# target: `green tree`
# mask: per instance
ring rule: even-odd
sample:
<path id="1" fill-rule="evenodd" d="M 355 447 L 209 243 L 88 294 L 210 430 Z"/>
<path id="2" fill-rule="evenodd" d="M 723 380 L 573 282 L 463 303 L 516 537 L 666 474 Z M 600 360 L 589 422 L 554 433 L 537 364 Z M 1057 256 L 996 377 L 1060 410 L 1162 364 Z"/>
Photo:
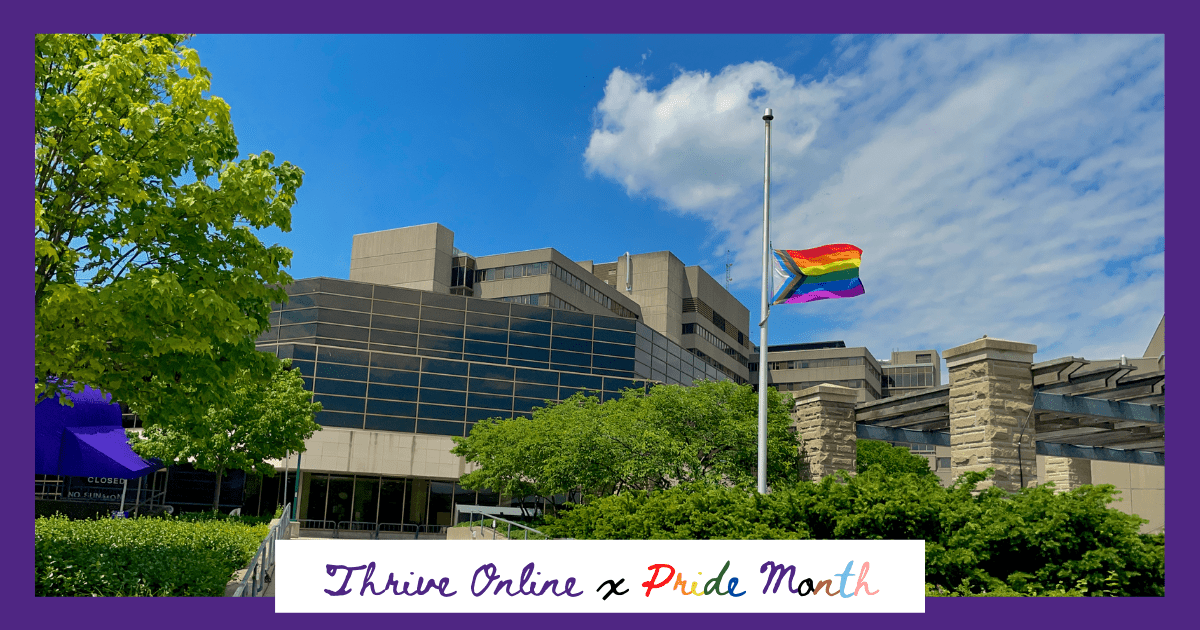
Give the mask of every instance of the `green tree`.
<path id="1" fill-rule="evenodd" d="M 536 496 L 548 499 L 573 492 L 594 496 L 618 495 L 625 491 L 663 489 L 681 483 L 708 482 L 732 484 L 753 484 L 757 474 L 757 395 L 750 386 L 723 382 L 704 382 L 692 387 L 657 385 L 647 393 L 628 389 L 621 398 L 604 402 L 578 393 L 565 401 L 535 410 L 532 416 L 480 422 L 467 438 L 457 438 L 453 452 L 480 466 L 462 477 L 460 483 L 469 488 L 488 488 L 509 496 Z M 795 483 L 807 476 L 799 441 L 790 428 L 790 400 L 771 390 L 768 399 L 768 482 L 777 486 Z"/>
<path id="2" fill-rule="evenodd" d="M 856 455 L 856 472 L 860 475 L 873 466 L 879 466 L 886 475 L 897 475 L 909 473 L 924 476 L 936 477 L 935 473 L 930 469 L 927 458 L 912 454 L 910 450 L 906 448 L 893 446 L 885 442 L 870 440 L 858 440 Z"/>
<path id="3" fill-rule="evenodd" d="M 289 369 L 288 362 L 278 362 L 269 380 L 265 383 L 246 371 L 237 379 L 225 405 L 211 408 L 185 430 L 166 423 L 149 428 L 134 438 L 133 448 L 140 455 L 176 463 L 189 461 L 199 468 L 215 472 L 217 479 L 213 499 L 213 510 L 218 510 L 221 486 L 220 479 L 227 470 L 240 470 L 273 476 L 276 470 L 266 460 L 283 458 L 287 453 L 305 451 L 304 441 L 319 429 L 313 418 L 321 409 L 321 404 L 311 402 L 311 393 L 306 390 L 299 372 Z"/>
<path id="4" fill-rule="evenodd" d="M 270 152 L 240 158 L 227 103 L 209 94 L 210 74 L 179 35 L 36 35 L 35 48 L 35 402 L 57 394 L 61 383 L 91 384 L 125 402 L 149 424 L 168 418 L 177 423 L 194 420 L 207 407 L 218 404 L 232 382 L 247 371 L 265 378 L 274 359 L 255 351 L 253 339 L 268 327 L 270 301 L 284 301 L 290 250 L 261 243 L 254 232 L 271 226 L 290 231 L 290 213 L 303 172 L 287 162 L 276 165 Z"/>

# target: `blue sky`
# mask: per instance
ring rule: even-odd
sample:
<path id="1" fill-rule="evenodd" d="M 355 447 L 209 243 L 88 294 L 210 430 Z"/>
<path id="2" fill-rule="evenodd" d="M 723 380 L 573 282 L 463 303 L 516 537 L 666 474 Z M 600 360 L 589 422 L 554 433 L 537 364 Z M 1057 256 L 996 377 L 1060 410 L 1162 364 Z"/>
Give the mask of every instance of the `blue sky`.
<path id="1" fill-rule="evenodd" d="M 306 170 L 290 233 L 264 233 L 295 251 L 291 275 L 348 277 L 351 236 L 357 233 L 437 221 L 456 232 L 456 246 L 477 256 L 550 246 L 577 260 L 614 261 L 621 253 L 666 250 L 724 280 L 726 249 L 733 251 L 733 290 L 757 322 L 762 190 L 762 107 L 773 107 L 772 240 L 776 247 L 799 248 L 844 241 L 863 247 L 864 297 L 777 308 L 772 312 L 771 343 L 842 339 L 885 359 L 892 348 L 948 348 L 987 335 L 1038 344 L 1037 361 L 1070 355 L 1099 358 L 1141 355 L 1163 312 L 1163 40 L 1152 36 L 1028 37 L 636 36 L 199 36 L 190 41 L 214 76 L 212 92 L 230 103 L 243 154 L 269 150 Z"/>

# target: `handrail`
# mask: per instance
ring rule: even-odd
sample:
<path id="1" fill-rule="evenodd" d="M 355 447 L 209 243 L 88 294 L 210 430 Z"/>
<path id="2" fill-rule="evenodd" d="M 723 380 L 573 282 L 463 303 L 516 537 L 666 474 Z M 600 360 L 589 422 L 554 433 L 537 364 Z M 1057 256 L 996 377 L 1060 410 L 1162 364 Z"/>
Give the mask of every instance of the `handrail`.
<path id="1" fill-rule="evenodd" d="M 274 526 L 270 530 L 247 566 L 246 570 L 232 597 L 261 597 L 272 578 L 275 562 L 276 541 L 285 535 L 287 526 L 291 519 L 292 506 L 289 502 L 284 507 L 280 517 Z"/>
<path id="2" fill-rule="evenodd" d="M 459 513 L 469 515 L 478 514 L 480 517 L 480 534 L 483 534 L 484 523 L 487 519 L 492 521 L 492 540 L 497 539 L 498 531 L 496 524 L 498 522 L 506 524 L 506 528 L 505 539 L 511 540 L 513 539 L 511 535 L 513 526 L 525 530 L 523 539 L 528 541 L 530 532 L 544 539 L 550 539 L 548 535 L 541 531 L 507 519 L 490 514 L 482 510 L 475 510 L 464 508 L 460 508 Z M 473 527 L 474 518 L 467 518 L 468 527 Z M 472 537 L 475 538 L 475 534 L 472 530 Z"/>

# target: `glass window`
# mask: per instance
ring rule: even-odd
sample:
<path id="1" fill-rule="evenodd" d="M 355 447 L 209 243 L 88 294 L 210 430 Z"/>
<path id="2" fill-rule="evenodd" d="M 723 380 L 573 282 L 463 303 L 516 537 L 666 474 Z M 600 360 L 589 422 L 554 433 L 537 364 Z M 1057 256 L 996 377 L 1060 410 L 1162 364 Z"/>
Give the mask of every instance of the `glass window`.
<path id="1" fill-rule="evenodd" d="M 422 419 L 447 420 L 459 421 L 460 423 L 464 418 L 465 413 L 462 406 L 447 406 L 432 404 L 420 403 L 418 407 L 417 416 Z M 432 432 L 420 427 L 426 425 L 419 423 L 418 432 Z M 461 426 L 456 433 L 450 433 L 447 435 L 462 435 Z"/>
<path id="2" fill-rule="evenodd" d="M 398 417 L 371 415 L 367 414 L 365 422 L 365 429 L 372 430 L 413 433 L 415 429 L 415 420 L 410 417 L 404 418 Z"/>
<path id="3" fill-rule="evenodd" d="M 316 379 L 313 391 L 320 394 L 330 394 L 342 396 L 362 397 L 366 395 L 366 383 L 351 381 L 341 381 L 321 379 Z"/>
<path id="4" fill-rule="evenodd" d="M 425 524 L 426 519 L 429 496 L 429 480 L 423 479 L 409 480 L 405 505 L 405 523 Z"/>
<path id="5" fill-rule="evenodd" d="M 322 363 L 318 363 L 316 367 L 316 376 L 319 378 L 330 378 L 342 380 L 350 380 L 365 381 L 367 378 L 367 368 L 336 364 Z"/>
<path id="6" fill-rule="evenodd" d="M 416 372 L 412 372 L 379 368 L 372 368 L 370 371 L 370 383 L 375 383 L 415 387 L 419 385 L 419 380 L 420 374 Z"/>
<path id="7" fill-rule="evenodd" d="M 300 502 L 300 519 L 324 520 L 326 499 L 328 490 L 328 477 L 324 475 L 318 475 L 311 473 L 305 473 Z"/>
<path id="8" fill-rule="evenodd" d="M 361 414 L 364 409 L 364 400 L 361 398 L 355 398 L 336 396 L 318 394 L 313 397 L 315 402 L 321 403 L 323 410 L 340 412 Z"/>
<path id="9" fill-rule="evenodd" d="M 327 512 L 327 519 L 336 522 L 345 522 L 351 520 L 354 486 L 352 477 L 330 477 Z"/>
<path id="10" fill-rule="evenodd" d="M 464 435 L 464 423 L 458 422 L 420 419 L 417 423 L 417 433 L 437 435 L 458 436 L 460 437 Z"/>
<path id="11" fill-rule="evenodd" d="M 429 525 L 452 525 L 453 500 L 454 494 L 454 483 L 430 482 Z"/>
<path id="12" fill-rule="evenodd" d="M 466 391 L 467 378 L 463 377 L 436 374 L 427 372 L 422 375 L 421 388 L 432 388 L 459 391 Z"/>
<path id="13" fill-rule="evenodd" d="M 412 417 L 416 415 L 416 404 L 413 402 L 389 400 L 368 399 L 366 407 L 366 413 L 394 416 Z"/>
<path id="14" fill-rule="evenodd" d="M 380 483 L 379 514 L 379 522 L 398 524 L 404 522 L 404 504 L 406 485 L 405 479 L 391 479 L 383 478 Z"/>
<path id="15" fill-rule="evenodd" d="M 356 476 L 355 481 L 352 517 L 354 521 L 359 522 L 376 523 L 379 500 L 379 478 Z"/>
<path id="16" fill-rule="evenodd" d="M 420 403 L 432 403 L 440 405 L 461 406 L 465 404 L 466 396 L 465 392 L 422 388 L 420 391 Z"/>

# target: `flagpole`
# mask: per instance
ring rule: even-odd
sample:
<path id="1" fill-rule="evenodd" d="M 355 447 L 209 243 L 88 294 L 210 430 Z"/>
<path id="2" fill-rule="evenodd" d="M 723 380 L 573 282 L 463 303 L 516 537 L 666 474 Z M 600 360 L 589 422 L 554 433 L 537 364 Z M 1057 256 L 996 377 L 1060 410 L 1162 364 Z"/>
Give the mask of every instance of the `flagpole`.
<path id="1" fill-rule="evenodd" d="M 767 321 L 769 313 L 768 292 L 770 268 L 769 207 L 770 173 L 770 134 L 773 117 L 771 108 L 767 108 L 763 117 L 765 128 L 764 194 L 761 308 L 759 362 L 758 439 L 758 492 L 765 495 L 767 491 L 767 396 L 768 368 L 767 359 L 768 337 Z"/>

